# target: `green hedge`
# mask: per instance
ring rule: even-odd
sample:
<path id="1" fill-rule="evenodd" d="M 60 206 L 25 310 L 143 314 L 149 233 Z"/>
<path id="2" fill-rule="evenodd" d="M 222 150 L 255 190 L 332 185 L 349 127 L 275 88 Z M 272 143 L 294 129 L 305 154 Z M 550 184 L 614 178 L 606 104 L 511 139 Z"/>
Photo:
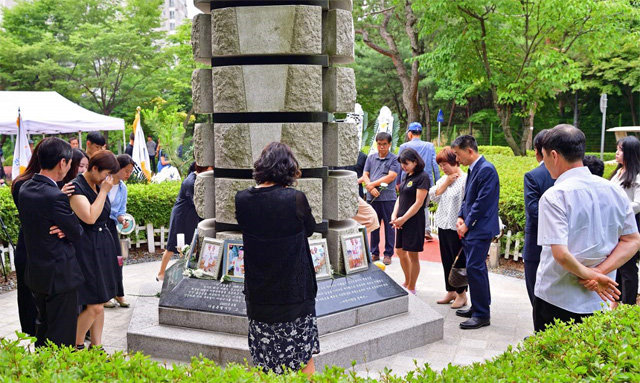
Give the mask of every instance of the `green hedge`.
<path id="1" fill-rule="evenodd" d="M 389 383 L 402 382 L 539 382 L 576 382 L 580 381 L 633 382 L 640 381 L 640 307 L 624 305 L 613 311 L 600 312 L 578 325 L 557 324 L 543 332 L 531 337 L 489 361 L 468 366 L 450 365 L 440 372 L 434 371 L 426 364 L 402 376 L 396 376 L 389 368 L 381 372 L 380 381 Z M 0 344 L 0 381 L 11 381 L 63 382 L 70 381 L 193 382 L 307 382 L 305 376 L 300 373 L 279 376 L 242 365 L 232 364 L 222 367 L 205 358 L 193 358 L 189 364 L 172 365 L 168 368 L 139 353 L 127 356 L 121 352 L 110 355 L 94 351 L 73 352 L 68 348 L 59 349 L 53 346 L 33 352 L 25 350 L 24 341 L 1 339 Z M 333 367 L 313 376 L 313 382 L 373 382 L 377 380 L 358 376 L 354 371 Z"/>
<path id="2" fill-rule="evenodd" d="M 134 184 L 128 185 L 128 197 L 127 210 L 129 214 L 133 215 L 139 225 L 143 225 L 150 223 L 157 227 L 164 226 L 168 228 L 171 210 L 176 200 L 181 184 L 180 182 L 166 182 L 159 184 Z M 9 187 L 0 188 L 0 215 L 4 221 L 15 244 L 17 240 L 18 230 L 19 226 L 18 213 L 12 198 Z M 6 242 L 5 235 L 0 231 L 0 242 Z"/>

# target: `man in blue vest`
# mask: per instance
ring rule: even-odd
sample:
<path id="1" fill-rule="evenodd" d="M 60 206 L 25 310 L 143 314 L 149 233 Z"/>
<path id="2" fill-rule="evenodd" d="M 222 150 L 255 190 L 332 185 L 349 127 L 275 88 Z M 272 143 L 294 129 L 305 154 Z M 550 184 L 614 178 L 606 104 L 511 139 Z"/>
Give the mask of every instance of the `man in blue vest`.
<path id="1" fill-rule="evenodd" d="M 438 165 L 436 159 L 435 147 L 432 143 L 423 141 L 421 140 L 422 126 L 419 122 L 413 122 L 409 124 L 407 133 L 408 141 L 400 146 L 399 149 L 398 156 L 405 149 L 410 148 L 416 150 L 423 160 L 425 164 L 425 171 L 428 175 L 430 180 L 430 185 L 434 185 L 436 181 L 440 178 L 440 174 Z M 425 239 L 428 241 L 432 241 L 429 216 L 429 204 L 427 200 L 424 213 L 426 218 L 425 233 Z M 398 184 L 400 184 L 404 176 L 402 171 L 400 177 Z"/>

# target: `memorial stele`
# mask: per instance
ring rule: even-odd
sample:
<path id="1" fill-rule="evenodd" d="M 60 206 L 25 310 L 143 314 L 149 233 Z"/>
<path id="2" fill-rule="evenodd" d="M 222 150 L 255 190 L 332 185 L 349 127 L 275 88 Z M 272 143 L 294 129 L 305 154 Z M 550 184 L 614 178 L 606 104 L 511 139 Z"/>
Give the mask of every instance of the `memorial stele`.
<path id="1" fill-rule="evenodd" d="M 354 33 L 351 0 L 193 0 L 202 12 L 193 18 L 192 45 L 195 60 L 209 67 L 193 71 L 192 86 L 194 111 L 208 116 L 209 123 L 196 124 L 193 141 L 196 162 L 202 166 L 212 166 L 214 170 L 199 174 L 196 179 L 194 201 L 198 214 L 205 219 L 198 225 L 198 242 L 207 237 L 222 239 L 242 239 L 235 218 L 235 193 L 256 184 L 251 178 L 253 164 L 266 144 L 273 141 L 287 143 L 302 167 L 302 176 L 295 187 L 306 194 L 316 222 L 314 237 L 326 237 L 330 261 L 336 278 L 318 282 L 317 311 L 321 353 L 314 357 L 318 370 L 327 365 L 350 366 L 352 361 L 362 363 L 421 346 L 442 338 L 443 319 L 427 305 L 401 288 L 373 264 L 365 271 L 345 276 L 340 236 L 358 233 L 359 225 L 351 218 L 356 215 L 358 202 L 357 176 L 354 172 L 328 169 L 356 164 L 360 144 L 357 125 L 334 120 L 334 114 L 353 112 L 356 98 L 354 70 L 344 65 L 354 61 Z M 183 277 L 184 260 L 176 263 L 167 271 L 159 301 L 156 296 L 158 285 L 146 285 L 134 309 L 127 335 L 128 349 L 172 360 L 187 360 L 200 354 L 219 363 L 251 361 L 247 341 L 248 323 L 241 284 Z"/>

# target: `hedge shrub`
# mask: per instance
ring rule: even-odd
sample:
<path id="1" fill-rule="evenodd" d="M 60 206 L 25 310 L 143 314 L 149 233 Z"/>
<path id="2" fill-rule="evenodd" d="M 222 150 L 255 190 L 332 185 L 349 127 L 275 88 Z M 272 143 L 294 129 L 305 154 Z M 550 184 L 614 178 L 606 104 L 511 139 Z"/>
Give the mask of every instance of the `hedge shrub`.
<path id="1" fill-rule="evenodd" d="M 166 182 L 159 184 L 134 184 L 128 185 L 128 198 L 127 209 L 128 213 L 134 216 L 138 225 L 144 225 L 150 223 L 157 227 L 164 226 L 168 228 L 171 210 L 176 200 L 181 184 L 180 182 Z M 2 187 L 0 190 L 0 215 L 4 221 L 15 245 L 17 239 L 19 224 L 18 213 L 12 198 L 9 187 Z M 0 242 L 6 242 L 5 235 L 0 231 Z"/>
<path id="2" fill-rule="evenodd" d="M 640 382 L 640 308 L 640 307 L 624 305 L 613 311 L 600 312 L 578 325 L 559 323 L 543 332 L 530 337 L 515 347 L 509 346 L 506 352 L 489 361 L 466 366 L 450 365 L 440 372 L 433 371 L 427 363 L 402 376 L 396 376 L 389 368 L 381 372 L 380 381 L 392 383 L 399 382 L 551 382 L 603 381 L 608 382 Z M 0 381 L 11 381 L 63 382 L 70 381 L 193 382 L 307 382 L 305 376 L 300 373 L 279 376 L 242 365 L 232 364 L 222 367 L 205 358 L 195 356 L 189 364 L 172 365 L 168 368 L 139 353 L 128 355 L 120 352 L 110 355 L 94 351 L 73 352 L 68 348 L 58 349 L 55 345 L 32 352 L 25 349 L 24 340 L 0 340 Z M 375 382 L 375 379 L 357 376 L 354 371 L 333 367 L 313 376 L 312 382 Z"/>

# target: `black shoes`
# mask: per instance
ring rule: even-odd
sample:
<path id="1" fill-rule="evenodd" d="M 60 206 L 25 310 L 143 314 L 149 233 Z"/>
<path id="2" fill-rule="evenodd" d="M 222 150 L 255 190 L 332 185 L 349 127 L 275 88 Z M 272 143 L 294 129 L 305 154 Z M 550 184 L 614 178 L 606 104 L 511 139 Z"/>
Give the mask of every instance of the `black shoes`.
<path id="1" fill-rule="evenodd" d="M 485 326 L 489 326 L 490 324 L 490 318 L 483 318 L 473 317 L 463 322 L 459 325 L 461 329 L 477 329 Z"/>
<path id="2" fill-rule="evenodd" d="M 467 318 L 471 318 L 473 313 L 472 307 L 468 309 L 460 309 L 456 311 L 456 315 L 462 317 Z"/>

